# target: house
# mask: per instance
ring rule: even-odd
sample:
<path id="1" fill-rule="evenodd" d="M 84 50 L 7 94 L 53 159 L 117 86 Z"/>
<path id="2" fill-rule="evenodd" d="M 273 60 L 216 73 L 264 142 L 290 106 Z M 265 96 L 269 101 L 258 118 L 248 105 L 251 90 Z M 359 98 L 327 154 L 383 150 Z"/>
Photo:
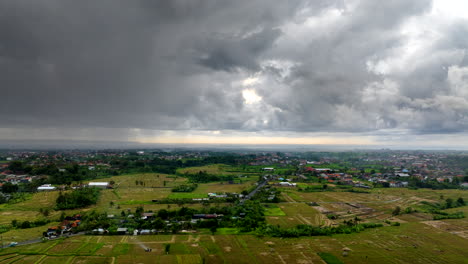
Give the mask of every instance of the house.
<path id="1" fill-rule="evenodd" d="M 125 235 L 128 234 L 128 228 L 117 228 L 117 234 L 121 235 Z"/>
<path id="2" fill-rule="evenodd" d="M 331 169 L 327 168 L 315 168 L 315 171 L 320 172 L 326 172 L 333 171 Z"/>
<path id="3" fill-rule="evenodd" d="M 398 177 L 409 177 L 410 175 L 406 173 L 396 173 L 395 175 Z"/>
<path id="4" fill-rule="evenodd" d="M 141 219 L 144 220 L 150 220 L 154 218 L 154 213 L 143 213 Z"/>
<path id="5" fill-rule="evenodd" d="M 265 171 L 274 171 L 274 168 L 270 167 L 266 167 L 261 170 Z"/>
<path id="6" fill-rule="evenodd" d="M 49 227 L 45 233 L 44 231 L 44 235 L 45 237 L 58 236 L 56 235 L 60 234 L 61 229 L 60 231 L 58 228 L 59 227 Z"/>
<path id="7" fill-rule="evenodd" d="M 97 234 L 101 235 L 105 233 L 106 232 L 108 232 L 102 228 L 96 228 L 98 229 L 93 229 L 92 232 L 93 234 Z"/>
<path id="8" fill-rule="evenodd" d="M 147 229 L 144 229 L 140 231 L 139 234 L 142 235 L 147 235 L 151 234 L 151 230 Z"/>
<path id="9" fill-rule="evenodd" d="M 107 182 L 89 182 L 88 187 L 93 187 L 102 188 L 104 189 L 109 188 L 111 187 L 109 183 Z"/>
<path id="10" fill-rule="evenodd" d="M 281 186 L 288 187 L 296 187 L 296 183 L 284 182 L 279 182 L 280 187 Z"/>

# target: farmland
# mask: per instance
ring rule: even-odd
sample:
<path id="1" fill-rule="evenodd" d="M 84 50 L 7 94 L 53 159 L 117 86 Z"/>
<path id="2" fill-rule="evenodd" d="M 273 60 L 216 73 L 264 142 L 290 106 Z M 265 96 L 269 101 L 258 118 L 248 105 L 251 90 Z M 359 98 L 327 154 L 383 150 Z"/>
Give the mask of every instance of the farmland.
<path id="1" fill-rule="evenodd" d="M 11 202 L 0 205 L 0 222 L 2 242 L 6 245 L 14 241 L 21 244 L 0 250 L 0 263 L 271 263 L 372 263 L 462 263 L 467 259 L 468 235 L 468 221 L 463 214 L 468 215 L 468 206 L 455 201 L 468 201 L 468 192 L 460 188 L 443 189 L 415 188 L 386 188 L 356 176 L 359 172 L 364 175 L 372 170 L 379 170 L 380 166 L 368 165 L 357 169 L 346 163 L 321 164 L 315 168 L 346 169 L 353 172 L 353 176 L 331 172 L 326 175 L 305 169 L 288 160 L 282 164 L 264 164 L 262 160 L 254 159 L 250 163 L 208 164 L 192 159 L 192 167 L 179 161 L 180 167 L 171 166 L 176 162 L 147 159 L 143 156 L 135 155 L 135 161 L 129 165 L 139 166 L 145 172 L 119 175 L 114 171 L 91 181 L 111 182 L 113 188 L 101 190 L 97 203 L 84 208 L 56 211 L 56 200 L 60 193 L 74 192 L 71 187 L 80 186 L 85 182 L 75 182 L 60 191 L 40 192 L 24 192 Z M 79 214 L 82 225 L 75 227 L 80 235 L 57 238 L 22 246 L 21 242 L 41 237 L 48 226 L 56 226 L 75 214 Z M 21 226 L 16 223 L 32 222 L 44 219 L 42 226 Z M 324 231 L 319 233 L 301 233 L 305 228 Z M 159 162 L 164 173 L 153 172 L 148 168 L 159 168 Z M 456 207 L 441 207 L 449 201 Z M 454 216 L 462 216 L 457 219 L 440 219 Z M 343 247 L 347 249 L 348 256 L 343 256 Z M 350 181 L 364 181 L 365 186 Z"/>
<path id="2" fill-rule="evenodd" d="M 0 263 L 45 263 L 52 263 L 62 261 L 69 263 L 198 263 L 204 262 L 209 263 L 323 263 L 320 257 L 317 253 L 324 252 L 331 254 L 345 263 L 462 263 L 466 258 L 467 239 L 455 234 L 421 223 L 406 223 L 398 227 L 387 227 L 364 231 L 360 233 L 348 235 L 334 235 L 330 237 L 321 237 L 282 239 L 249 235 L 167 235 L 145 236 L 80 236 L 71 238 L 12 248 L 1 250 Z M 454 226 L 466 225 L 466 221 L 446 221 Z M 346 258 L 342 256 L 342 250 L 345 246 L 351 250 Z M 169 254 L 164 254 L 164 247 L 167 243 L 171 245 Z M 153 248 L 153 252 L 144 252 L 145 247 Z"/>
<path id="3" fill-rule="evenodd" d="M 445 190 L 437 191 L 398 189 L 390 191 L 383 189 L 372 190 L 367 193 L 357 193 L 341 191 L 331 192 L 301 192 L 292 188 L 282 188 L 282 202 L 267 206 L 265 213 L 268 223 L 286 228 L 294 227 L 298 224 L 319 225 L 332 225 L 357 216 L 367 221 L 381 221 L 388 220 L 401 222 L 400 226 L 385 226 L 381 228 L 366 230 L 359 233 L 326 236 L 280 239 L 239 233 L 237 228 L 222 228 L 213 236 L 202 230 L 195 234 L 183 235 L 113 236 L 79 236 L 40 243 L 3 249 L 0 253 L 0 263 L 180 263 L 324 263 L 322 257 L 330 255 L 344 263 L 462 263 L 466 258 L 465 250 L 468 246 L 468 221 L 464 219 L 456 219 L 433 221 L 428 214 L 417 213 L 392 216 L 391 211 L 395 206 L 412 206 L 417 208 L 422 200 L 438 202 L 441 196 L 453 198 L 460 197 L 468 199 L 466 192 L 458 190 Z M 123 209 L 135 206 L 128 201 L 146 201 L 150 198 L 185 194 L 170 193 L 169 189 L 145 188 L 148 192 L 130 192 L 134 189 L 129 175 L 109 178 L 118 184 L 120 179 L 123 183 L 113 190 L 105 190 L 96 208 L 105 208 L 109 212 L 118 212 L 117 205 Z M 5 242 L 26 240 L 32 236 L 40 236 L 42 228 L 32 228 L 26 233 L 19 230 L 13 230 L 3 234 Z M 56 197 L 51 193 L 39 193 L 42 203 L 47 204 L 48 200 Z M 142 204 L 146 208 L 154 210 L 168 208 L 164 204 Z M 327 212 L 339 215 L 338 220 L 331 220 L 326 217 Z M 468 206 L 447 210 L 468 212 Z M 343 247 L 351 249 L 348 256 L 342 256 Z M 165 244 L 171 244 L 169 254 L 164 253 Z M 139 178 L 144 181 L 153 176 L 149 174 Z M 200 185 L 209 190 L 213 183 Z M 152 252 L 144 252 L 145 247 L 153 248 Z M 16 205 L 2 210 L 13 209 L 20 210 Z M 108 201 L 114 201 L 115 205 L 111 207 Z M 186 193 L 195 197 L 199 193 Z M 315 206 L 308 205 L 311 202 L 317 202 Z M 201 205 L 188 205 L 196 208 Z M 126 202 L 124 197 L 132 198 Z M 21 202 L 26 205 L 32 201 Z M 32 212 L 27 210 L 20 212 Z"/>

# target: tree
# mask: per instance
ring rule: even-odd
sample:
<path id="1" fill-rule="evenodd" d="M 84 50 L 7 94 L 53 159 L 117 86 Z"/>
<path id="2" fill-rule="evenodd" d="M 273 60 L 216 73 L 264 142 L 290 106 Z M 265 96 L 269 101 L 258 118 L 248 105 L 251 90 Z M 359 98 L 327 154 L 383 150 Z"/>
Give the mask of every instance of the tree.
<path id="1" fill-rule="evenodd" d="M 135 211 L 135 215 L 138 217 L 142 217 L 141 216 L 144 212 L 144 208 L 142 206 L 138 206 Z"/>
<path id="2" fill-rule="evenodd" d="M 169 254 L 170 250 L 170 246 L 172 245 L 168 244 L 165 244 L 165 253 L 168 254 Z"/>
<path id="3" fill-rule="evenodd" d="M 466 205 L 464 199 L 461 197 L 460 196 L 457 200 L 457 204 L 458 206 L 462 206 Z"/>
<path id="4" fill-rule="evenodd" d="M 9 182 L 8 182 L 3 185 L 2 190 L 5 193 L 13 193 L 18 191 L 18 185 L 13 184 Z"/>
<path id="5" fill-rule="evenodd" d="M 449 198 L 447 198 L 446 201 L 446 208 L 452 208 L 453 207 L 453 203 L 454 203 L 453 199 Z"/>
<path id="6" fill-rule="evenodd" d="M 9 164 L 8 169 L 14 172 L 22 171 L 24 166 L 24 163 L 21 161 L 13 161 Z"/>
<path id="7" fill-rule="evenodd" d="M 211 229 L 209 229 L 213 236 L 217 231 L 217 226 L 214 225 L 209 228 Z"/>
<path id="8" fill-rule="evenodd" d="M 162 219 L 164 220 L 168 218 L 169 214 L 169 212 L 165 209 L 161 209 L 160 211 L 159 209 L 157 216 Z"/>
<path id="9" fill-rule="evenodd" d="M 22 229 L 31 228 L 31 223 L 28 221 L 24 221 L 23 223 L 22 221 L 20 228 Z"/>
<path id="10" fill-rule="evenodd" d="M 62 211 L 61 215 L 60 216 L 59 221 L 62 222 L 65 218 L 66 217 L 65 212 Z"/>
<path id="11" fill-rule="evenodd" d="M 49 213 L 49 208 L 48 210 L 47 208 L 42 211 L 43 216 L 47 217 L 48 215 L 49 217 L 50 211 Z"/>
<path id="12" fill-rule="evenodd" d="M 401 212 L 401 208 L 398 206 L 393 210 L 392 215 L 394 216 L 399 215 Z"/>

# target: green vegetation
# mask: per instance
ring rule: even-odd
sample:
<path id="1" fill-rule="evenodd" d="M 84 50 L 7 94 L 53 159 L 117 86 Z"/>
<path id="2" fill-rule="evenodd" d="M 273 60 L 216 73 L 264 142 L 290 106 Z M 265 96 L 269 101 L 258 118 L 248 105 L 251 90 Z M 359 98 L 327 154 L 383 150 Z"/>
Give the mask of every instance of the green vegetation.
<path id="1" fill-rule="evenodd" d="M 335 256 L 332 254 L 324 252 L 320 252 L 316 254 L 318 255 L 328 264 L 343 264 L 343 262 Z"/>
<path id="2" fill-rule="evenodd" d="M 448 213 L 439 211 L 435 212 L 434 213 L 433 220 L 452 219 L 460 219 L 465 217 L 465 216 L 463 212 Z"/>
<path id="3" fill-rule="evenodd" d="M 193 193 L 187 193 L 181 192 L 183 193 L 171 193 L 168 197 L 168 199 L 185 199 L 202 198 L 206 198 L 207 196 L 207 194 Z M 174 202 L 172 203 L 178 203 L 178 201 Z"/>
<path id="4" fill-rule="evenodd" d="M 374 223 L 365 223 L 361 224 L 355 224 L 343 225 L 331 227 L 319 227 L 308 225 L 298 225 L 294 228 L 281 228 L 277 226 L 268 225 L 264 226 L 257 230 L 257 234 L 262 235 L 267 235 L 275 237 L 284 237 L 289 238 L 293 237 L 310 236 L 322 236 L 336 234 L 348 234 L 360 232 L 366 229 L 371 228 L 382 227 L 382 224 Z"/>
<path id="5" fill-rule="evenodd" d="M 284 216 L 286 215 L 284 211 L 280 208 L 276 206 L 269 205 L 269 206 L 265 208 L 264 216 Z"/>
<path id="6" fill-rule="evenodd" d="M 56 201 L 56 210 L 61 210 L 70 209 L 81 208 L 96 204 L 99 198 L 100 192 L 101 190 L 97 188 L 82 188 L 80 189 L 76 189 L 68 193 L 60 193 Z"/>
<path id="7" fill-rule="evenodd" d="M 186 192 L 188 193 L 194 191 L 198 186 L 198 184 L 191 184 L 187 185 L 183 184 L 185 185 L 180 185 L 173 188 L 172 187 L 172 192 Z"/>
<path id="8" fill-rule="evenodd" d="M 204 183 L 222 181 L 234 181 L 234 177 L 231 175 L 222 176 L 218 175 L 210 174 L 205 171 L 199 171 L 198 173 L 194 173 L 192 174 L 186 173 L 181 176 L 188 178 L 190 182 L 195 183 Z"/>

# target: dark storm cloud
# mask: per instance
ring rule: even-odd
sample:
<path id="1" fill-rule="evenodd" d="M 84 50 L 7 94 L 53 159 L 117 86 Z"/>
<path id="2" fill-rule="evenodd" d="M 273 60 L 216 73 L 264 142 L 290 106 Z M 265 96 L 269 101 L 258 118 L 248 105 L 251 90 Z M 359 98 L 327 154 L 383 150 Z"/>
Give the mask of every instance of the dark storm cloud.
<path id="1" fill-rule="evenodd" d="M 245 37 L 220 36 L 216 38 L 206 40 L 201 49 L 203 55 L 200 59 L 200 63 L 205 66 L 215 70 L 221 70 L 230 71 L 240 67 L 255 71 L 259 69 L 258 58 L 261 53 L 271 47 L 275 40 L 280 34 L 280 30 L 270 29 L 266 29 Z"/>
<path id="2" fill-rule="evenodd" d="M 376 131 L 382 129 L 407 129 L 420 133 L 466 131 L 468 109 L 463 81 L 468 72 L 466 60 L 467 22 L 460 20 L 440 27 L 440 37 L 411 58 L 402 55 L 411 39 L 403 33 L 406 22 L 428 15 L 432 2 L 428 0 L 404 1 L 308 1 L 304 0 L 290 1 L 250 0 L 228 1 L 195 0 L 160 1 L 140 0 L 136 1 L 104 0 L 99 1 L 27 0 L 0 2 L 0 87 L 3 100 L 0 106 L 0 118 L 2 128 L 61 128 L 68 129 L 116 128 L 126 131 L 136 128 L 167 130 L 312 131 Z M 241 92 L 245 89 L 253 89 L 263 99 L 247 105 Z M 259 83 L 244 84 L 243 80 L 253 75 Z"/>
<path id="3" fill-rule="evenodd" d="M 257 64 L 256 57 L 269 47 L 279 33 L 274 27 L 293 14 L 304 4 L 296 0 L 291 4 L 270 5 L 268 1 L 207 1 L 65 1 L 46 0 L 42 1 L 1 1 L 0 6 L 1 13 L 0 20 L 0 78 L 3 96 L 8 99 L 1 105 L 3 125 L 89 126 L 122 127 L 187 128 L 182 123 L 198 123 L 199 113 L 192 112 L 206 92 L 211 89 L 226 89 L 222 87 L 212 88 L 216 75 L 205 78 L 211 71 L 196 64 L 202 61 L 205 66 L 227 69 L 234 67 L 252 68 Z M 252 29 L 261 30 L 236 42 L 236 36 L 250 33 Z M 200 44 L 213 45 L 211 49 L 200 50 Z M 209 56 L 201 60 L 203 53 Z M 217 105 L 214 101 L 203 102 Z M 217 98 L 222 101 L 232 98 Z M 225 44 L 230 45 L 231 49 L 226 49 Z M 230 81 L 223 76 L 222 81 Z M 183 120 L 187 117 L 194 120 Z"/>

